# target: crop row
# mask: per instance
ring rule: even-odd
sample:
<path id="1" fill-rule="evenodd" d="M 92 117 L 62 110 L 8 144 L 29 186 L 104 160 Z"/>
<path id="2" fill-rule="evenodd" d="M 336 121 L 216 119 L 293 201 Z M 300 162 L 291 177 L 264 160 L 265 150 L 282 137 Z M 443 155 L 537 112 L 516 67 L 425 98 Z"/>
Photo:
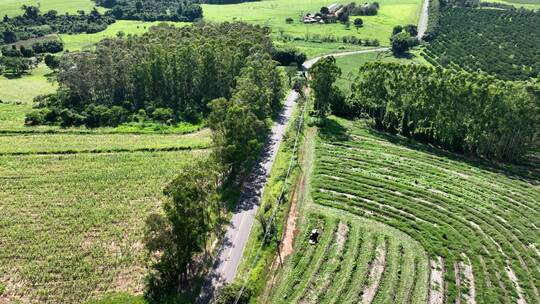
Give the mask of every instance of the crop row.
<path id="1" fill-rule="evenodd" d="M 0 156 L 0 245 L 0 281 L 6 288 L 0 302 L 21 300 L 25 302 L 80 303 L 108 292 L 140 292 L 143 286 L 143 277 L 146 271 L 144 246 L 141 242 L 146 215 L 159 210 L 162 186 L 176 174 L 185 163 L 198 156 L 197 152 L 157 152 L 153 153 L 134 152 L 130 153 L 57 155 Z"/>
<path id="2" fill-rule="evenodd" d="M 470 257 L 475 285 L 477 303 L 502 303 L 511 302 L 521 297 L 529 303 L 539 302 L 540 266 L 538 254 L 534 249 L 539 243 L 538 234 L 540 214 L 540 198 L 539 177 L 533 168 L 513 166 L 495 166 L 485 162 L 466 159 L 398 138 L 369 131 L 359 123 L 337 120 L 348 133 L 348 138 L 340 141 L 334 136 L 321 135 L 316 150 L 317 162 L 313 185 L 313 198 L 316 203 L 345 211 L 395 227 L 420 242 L 430 256 L 444 256 L 445 295 L 447 302 L 454 302 L 459 295 L 465 293 L 470 287 L 455 282 L 454 264 L 463 261 L 463 256 Z M 400 276 L 386 276 L 394 282 L 385 282 L 381 287 L 398 283 L 404 278 Z M 384 294 L 386 303 L 391 294 Z M 509 275 L 507 269 L 511 269 L 515 276 Z M 391 266 L 394 259 L 388 258 Z"/>
<path id="3" fill-rule="evenodd" d="M 418 260 L 426 261 L 415 242 L 403 237 L 399 231 L 381 229 L 381 224 L 359 221 L 357 217 L 343 216 L 330 212 L 312 211 L 296 240 L 294 255 L 285 264 L 284 269 L 277 281 L 279 285 L 271 292 L 271 303 L 358 303 L 364 301 L 372 303 L 387 303 L 391 301 L 398 303 L 425 303 L 426 292 L 425 283 L 420 285 L 418 281 L 426 281 L 427 269 L 418 265 Z M 314 228 L 323 229 L 319 243 L 314 245 L 307 243 L 309 232 Z"/>
<path id="4" fill-rule="evenodd" d="M 540 32 L 531 29 L 540 28 L 540 13 L 536 12 L 521 10 L 480 9 L 461 8 L 446 8 L 441 10 L 438 27 L 435 31 L 435 37 L 428 45 L 424 53 L 429 62 L 451 62 L 464 69 L 472 71 L 481 70 L 506 80 L 523 80 L 538 77 L 540 70 L 540 54 L 537 47 L 540 43 Z"/>

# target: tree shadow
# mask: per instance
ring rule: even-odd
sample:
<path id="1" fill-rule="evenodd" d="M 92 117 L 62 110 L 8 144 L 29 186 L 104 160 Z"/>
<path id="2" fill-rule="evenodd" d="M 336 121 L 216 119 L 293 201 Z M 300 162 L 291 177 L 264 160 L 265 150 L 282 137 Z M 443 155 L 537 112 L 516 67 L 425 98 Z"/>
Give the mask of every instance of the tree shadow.
<path id="1" fill-rule="evenodd" d="M 333 119 L 325 118 L 322 122 L 319 131 L 319 136 L 321 139 L 336 142 L 341 142 L 350 140 L 350 136 L 347 129 L 337 121 Z"/>
<path id="2" fill-rule="evenodd" d="M 465 163 L 476 168 L 494 173 L 502 174 L 511 179 L 519 180 L 534 185 L 540 185 L 540 156 L 531 155 L 519 162 L 513 163 L 506 163 L 480 158 L 473 156 L 455 153 L 430 144 L 421 142 L 413 139 L 398 135 L 394 135 L 386 132 L 374 129 L 368 126 L 366 128 L 369 134 L 382 140 L 414 150 L 440 157 L 453 161 Z"/>

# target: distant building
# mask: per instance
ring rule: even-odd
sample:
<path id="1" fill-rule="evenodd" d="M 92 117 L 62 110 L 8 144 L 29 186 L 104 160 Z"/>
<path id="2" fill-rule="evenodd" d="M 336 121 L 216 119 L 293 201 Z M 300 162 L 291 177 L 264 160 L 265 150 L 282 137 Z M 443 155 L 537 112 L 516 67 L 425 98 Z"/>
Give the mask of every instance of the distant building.
<path id="1" fill-rule="evenodd" d="M 344 6 L 338 3 L 334 3 L 329 6 L 328 7 L 329 13 L 333 15 Z"/>

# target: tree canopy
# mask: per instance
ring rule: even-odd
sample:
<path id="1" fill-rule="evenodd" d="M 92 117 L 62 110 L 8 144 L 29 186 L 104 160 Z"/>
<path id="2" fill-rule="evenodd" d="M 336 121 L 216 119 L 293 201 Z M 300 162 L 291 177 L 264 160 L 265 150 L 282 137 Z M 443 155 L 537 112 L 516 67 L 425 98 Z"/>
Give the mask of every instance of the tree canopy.
<path id="1" fill-rule="evenodd" d="M 349 102 L 355 115 L 366 114 L 372 118 L 376 127 L 382 129 L 430 142 L 451 150 L 504 161 L 515 161 L 540 146 L 540 85 L 536 83 L 502 81 L 482 73 L 456 72 L 416 65 L 406 65 L 386 63 L 370 63 L 361 67 L 358 77 L 353 85 Z"/>

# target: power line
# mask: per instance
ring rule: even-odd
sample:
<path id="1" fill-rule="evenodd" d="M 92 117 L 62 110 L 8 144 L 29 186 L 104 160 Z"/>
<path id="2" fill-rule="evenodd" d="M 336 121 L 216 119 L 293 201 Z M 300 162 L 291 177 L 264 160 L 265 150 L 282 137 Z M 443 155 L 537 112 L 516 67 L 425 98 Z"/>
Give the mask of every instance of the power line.
<path id="1" fill-rule="evenodd" d="M 257 253 L 253 262 L 250 269 L 254 269 L 256 264 L 260 257 L 261 252 L 266 242 L 272 227 L 272 224 L 275 218 L 278 209 L 280 205 L 285 192 L 285 186 L 291 172 L 297 150 L 298 141 L 303 124 L 304 119 L 304 115 L 307 105 L 307 101 L 305 101 L 303 107 L 298 124 L 295 141 L 293 148 L 293 153 L 291 157 L 285 178 L 281 188 L 281 192 L 276 201 L 276 205 L 268 222 L 266 226 L 266 231 L 264 235 L 260 246 L 257 251 Z M 241 288 L 233 304 L 237 304 L 241 297 L 246 287 L 249 276 L 250 271 L 248 271 Z"/>

